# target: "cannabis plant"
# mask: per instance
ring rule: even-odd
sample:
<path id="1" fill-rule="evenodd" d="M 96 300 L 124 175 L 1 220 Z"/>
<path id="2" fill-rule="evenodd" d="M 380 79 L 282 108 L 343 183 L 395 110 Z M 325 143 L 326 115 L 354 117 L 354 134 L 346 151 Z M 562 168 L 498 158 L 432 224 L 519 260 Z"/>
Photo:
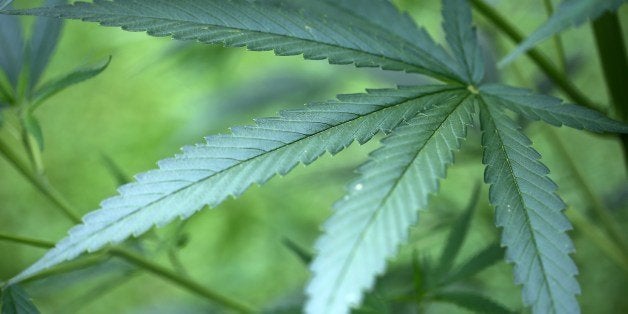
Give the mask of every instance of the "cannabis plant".
<path id="1" fill-rule="evenodd" d="M 276 175 L 286 175 L 299 164 L 311 165 L 324 153 L 336 154 L 355 142 L 362 144 L 383 133 L 381 144 L 357 170 L 358 177 L 348 185 L 346 195 L 334 204 L 334 213 L 323 226 L 323 233 L 316 243 L 304 312 L 309 313 L 347 313 L 360 304 L 399 247 L 408 237 L 408 229 L 417 222 L 419 210 L 429 209 L 429 196 L 436 193 L 470 127 L 482 129 L 484 181 L 490 185 L 489 199 L 495 210 L 495 224 L 501 231 L 501 246 L 505 248 L 505 260 L 513 264 L 514 281 L 522 286 L 522 301 L 536 313 L 579 313 L 577 268 L 569 255 L 575 250 L 567 232 L 572 227 L 563 212 L 566 205 L 556 193 L 557 186 L 548 176 L 549 171 L 517 121 L 519 117 L 599 133 L 628 133 L 628 126 L 592 109 L 593 105 L 533 49 L 535 44 L 574 24 L 579 24 L 618 8 L 623 1 L 565 0 L 547 22 L 502 62 L 507 63 L 526 50 L 577 105 L 529 90 L 486 81 L 483 55 L 472 20 L 471 4 L 516 39 L 516 33 L 482 0 L 442 0 L 442 9 L 447 48 L 434 41 L 414 20 L 387 1 L 332 0 L 310 1 L 291 0 L 229 1 L 96 0 L 71 4 L 20 10 L 4 9 L 3 14 L 75 19 L 181 40 L 235 47 L 245 46 L 252 51 L 272 50 L 278 56 L 299 55 L 311 60 L 327 59 L 331 63 L 423 74 L 441 82 L 436 84 L 369 90 L 361 94 L 340 95 L 334 100 L 311 103 L 300 109 L 281 111 L 277 117 L 256 119 L 253 125 L 231 127 L 231 133 L 207 136 L 204 143 L 183 147 L 181 154 L 158 162 L 158 168 L 135 176 L 134 182 L 120 186 L 119 195 L 103 200 L 100 208 L 85 215 L 75 227 L 38 261 L 5 283 L 4 306 L 26 311 L 29 303 L 18 284 L 64 262 L 115 244 L 108 252 L 135 261 L 139 258 L 117 244 L 178 219 L 186 219 L 206 206 L 215 207 L 230 196 L 239 196 L 252 184 L 263 184 Z M 11 84 L 17 91 L 19 71 L 7 71 L 17 65 L 2 55 L 2 65 Z M 47 97 L 45 86 L 41 92 L 21 97 L 35 104 Z M 216 297 L 217 302 L 240 311 L 250 311 L 247 307 Z M 39 71 L 40 57 L 31 62 L 31 68 Z M 89 77 L 104 69 L 106 65 L 95 68 Z M 3 94 L 13 95 L 7 87 Z M 618 108 L 627 104 L 616 102 Z"/>

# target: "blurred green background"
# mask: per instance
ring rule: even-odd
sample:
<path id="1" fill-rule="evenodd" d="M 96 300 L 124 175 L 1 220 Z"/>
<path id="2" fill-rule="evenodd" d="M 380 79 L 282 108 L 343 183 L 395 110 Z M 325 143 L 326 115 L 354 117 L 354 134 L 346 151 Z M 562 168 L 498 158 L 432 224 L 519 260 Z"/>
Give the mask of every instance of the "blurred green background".
<path id="1" fill-rule="evenodd" d="M 254 117 L 272 116 L 281 109 L 297 108 L 309 101 L 332 99 L 336 94 L 361 92 L 366 88 L 379 88 L 430 82 L 422 76 L 343 66 L 329 66 L 326 61 L 304 61 L 300 56 L 276 58 L 271 52 L 257 52 L 175 41 L 74 21 L 67 22 L 57 49 L 43 80 L 56 77 L 75 67 L 89 64 L 114 56 L 108 69 L 95 78 L 67 90 L 48 101 L 36 114 L 42 125 L 45 141 L 44 160 L 49 181 L 83 214 L 97 208 L 100 201 L 115 194 L 117 181 L 105 159 L 113 160 L 128 176 L 154 168 L 156 161 L 176 154 L 181 146 L 201 142 L 203 136 L 228 131 L 228 126 L 250 124 Z M 171 257 L 159 248 L 159 239 L 180 239 L 181 245 L 176 253 L 186 273 L 208 287 L 260 307 L 300 302 L 309 274 L 306 266 L 282 243 L 286 238 L 310 250 L 319 233 L 319 226 L 329 215 L 334 201 L 343 195 L 344 185 L 355 177 L 353 171 L 378 144 L 379 137 L 364 146 L 355 145 L 332 158 L 328 154 L 309 167 L 300 166 L 285 178 L 275 178 L 263 187 L 254 187 L 237 200 L 230 199 L 214 209 L 205 209 L 183 223 L 176 222 L 143 237 L 152 260 L 171 266 Z M 114 261 L 98 267 L 25 285 L 43 313 L 191 313 L 212 311 L 214 305 L 153 275 L 135 270 L 122 262 Z M 578 211 L 587 217 L 590 207 L 601 201 L 624 229 L 627 225 L 628 188 L 622 150 L 617 139 L 534 123 L 525 127 L 548 167 L 571 211 Z M 452 220 L 459 215 L 470 197 L 474 185 L 482 180 L 480 133 L 474 128 L 441 186 L 443 192 L 433 197 L 431 209 L 422 212 L 419 224 L 413 228 L 411 239 L 392 264 L 404 264 L 415 251 L 424 257 L 439 255 Z M 0 158 L 0 232 L 53 241 L 61 239 L 72 225 L 4 159 Z M 580 269 L 581 301 L 584 313 L 628 313 L 628 275 L 599 250 L 598 244 L 577 226 L 571 234 L 578 250 L 574 257 Z M 565 32 L 563 38 L 567 53 L 569 78 L 600 105 L 608 102 L 590 27 L 586 25 Z M 514 46 L 481 17 L 475 15 L 489 68 L 489 78 L 554 94 L 551 84 L 525 57 L 499 71 L 490 66 Z M 521 309 L 520 290 L 512 282 L 511 266 L 502 262 L 479 274 L 472 287 L 514 309 Z M 462 259 L 496 240 L 500 232 L 493 226 L 492 210 L 486 198 L 488 187 L 484 186 L 469 237 L 463 246 Z M 547 17 L 540 1 L 491 1 L 527 34 Z M 0 279 L 7 280 L 45 253 L 41 249 L 0 242 Z M 406 1 L 395 3 L 415 17 L 438 41 L 444 43 L 438 1 Z M 424 308 L 430 314 L 464 310 L 436 302 Z M 13 138 L 9 127 L 2 127 L 0 135 L 22 153 L 21 143 Z M 550 40 L 540 47 L 555 61 L 554 47 Z M 585 187 L 573 178 L 577 173 L 585 179 Z M 627 17 L 628 8 L 623 5 L 619 16 Z M 25 26 L 33 20 L 24 17 Z"/>

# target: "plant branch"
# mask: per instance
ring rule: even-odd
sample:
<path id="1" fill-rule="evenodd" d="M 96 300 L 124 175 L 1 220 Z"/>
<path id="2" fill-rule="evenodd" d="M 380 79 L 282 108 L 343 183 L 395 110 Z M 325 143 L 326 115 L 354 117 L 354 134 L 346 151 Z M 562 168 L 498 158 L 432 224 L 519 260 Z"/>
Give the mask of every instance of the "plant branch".
<path id="1" fill-rule="evenodd" d="M 66 217 L 74 223 L 80 223 L 81 219 L 74 211 L 67 201 L 62 197 L 60 193 L 51 186 L 47 181 L 31 172 L 28 168 L 12 150 L 8 144 L 0 137 L 0 155 L 3 155 L 7 161 L 44 195 L 58 207 Z"/>
<path id="2" fill-rule="evenodd" d="M 22 244 L 40 248 L 50 248 L 54 247 L 54 243 L 42 240 L 27 238 L 19 236 L 9 235 L 0 233 L 0 241 L 13 242 L 11 243 Z"/>
<path id="3" fill-rule="evenodd" d="M 628 121 L 628 90 L 625 85 L 628 81 L 628 64 L 622 31 L 617 14 L 607 12 L 592 22 L 598 52 L 610 98 L 614 106 L 615 111 L 622 120 Z"/>
<path id="4" fill-rule="evenodd" d="M 118 247 L 113 247 L 106 252 L 111 256 L 114 256 L 122 259 L 141 269 L 168 280 L 188 290 L 209 300 L 220 304 L 226 307 L 242 313 L 251 313 L 255 311 L 252 308 L 236 300 L 229 298 L 211 290 L 188 278 L 180 275 L 173 271 L 153 262 L 138 254 Z M 52 275 L 90 266 L 103 260 L 101 256 L 100 258 L 86 259 L 77 265 L 73 265 L 69 268 L 67 267 L 50 269 L 48 273 L 41 273 L 29 278 L 24 281 L 31 281 Z M 4 241 L 27 245 L 42 248 L 51 248 L 56 245 L 52 242 L 10 235 L 0 234 L 0 241 Z"/>
<path id="5" fill-rule="evenodd" d="M 619 19 L 616 13 L 607 12 L 592 22 L 597 49 L 608 91 L 615 112 L 621 120 L 628 121 L 628 90 L 625 85 L 628 80 L 628 61 L 626 57 L 626 50 L 622 30 Z M 622 142 L 625 157 L 628 156 L 628 134 L 621 134 L 620 138 Z M 625 161 L 628 165 L 628 159 L 625 158 Z"/>
<path id="6" fill-rule="evenodd" d="M 113 248 L 109 250 L 111 255 L 116 256 L 142 269 L 150 272 L 158 276 L 168 280 L 198 295 L 232 309 L 242 313 L 252 313 L 255 311 L 252 308 L 236 300 L 229 298 L 207 288 L 206 288 L 194 281 L 160 265 L 154 263 L 135 253 L 119 248 Z"/>
<path id="7" fill-rule="evenodd" d="M 605 112 L 601 107 L 593 102 L 565 77 L 548 59 L 536 49 L 532 49 L 525 52 L 531 59 L 558 87 L 565 92 L 570 99 L 581 105 L 598 111 Z M 470 0 L 475 9 L 484 16 L 516 43 L 523 42 L 524 36 L 498 12 L 482 0 Z"/>

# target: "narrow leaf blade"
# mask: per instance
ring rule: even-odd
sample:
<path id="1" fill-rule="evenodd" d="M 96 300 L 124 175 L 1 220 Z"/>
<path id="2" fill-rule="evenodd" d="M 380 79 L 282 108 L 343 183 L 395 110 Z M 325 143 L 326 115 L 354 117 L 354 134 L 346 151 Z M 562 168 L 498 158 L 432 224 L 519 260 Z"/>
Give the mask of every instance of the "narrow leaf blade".
<path id="1" fill-rule="evenodd" d="M 434 299 L 438 301 L 446 302 L 454 304 L 467 309 L 476 313 L 488 313 L 495 314 L 514 313 L 505 306 L 495 301 L 478 294 L 469 292 L 440 292 L 435 294 Z"/>
<path id="2" fill-rule="evenodd" d="M 347 313 L 350 308 L 361 303 L 364 290 L 371 288 L 376 275 L 384 271 L 386 259 L 392 256 L 407 235 L 408 228 L 417 221 L 417 210 L 426 208 L 429 194 L 437 191 L 439 179 L 444 178 L 447 166 L 453 162 L 453 151 L 460 147 L 460 140 L 466 136 L 466 126 L 472 122 L 473 101 L 463 92 L 440 101 L 438 106 L 419 113 L 407 123 L 395 129 L 391 135 L 382 141 L 383 146 L 371 154 L 368 162 L 359 168 L 360 178 L 350 185 L 348 195 L 335 204 L 335 212 L 324 225 L 325 233 L 316 244 L 318 254 L 311 266 L 313 277 L 307 288 L 308 299 L 306 313 Z"/>
<path id="3" fill-rule="evenodd" d="M 497 242 L 487 247 L 474 256 L 457 268 L 451 273 L 445 276 L 441 283 L 444 286 L 473 276 L 503 259 L 504 255 L 504 250 Z"/>
<path id="4" fill-rule="evenodd" d="M 38 314 L 39 312 L 35 305 L 34 305 L 26 291 L 19 285 L 10 285 L 2 290 L 2 303 L 1 314 Z"/>
<path id="5" fill-rule="evenodd" d="M 464 242 L 472 219 L 473 213 L 479 199 L 479 195 L 481 190 L 479 185 L 475 187 L 472 197 L 463 213 L 452 226 L 444 248 L 440 258 L 437 270 L 437 274 L 444 274 L 450 270 Z"/>
<path id="6" fill-rule="evenodd" d="M 17 88 L 18 81 L 23 62 L 24 47 L 23 38 L 23 31 L 19 20 L 17 17 L 0 14 L 0 68 L 5 74 L 13 88 Z"/>
<path id="7" fill-rule="evenodd" d="M 139 0 L 117 1 L 97 1 L 93 3 L 78 2 L 73 5 L 5 12 L 11 14 L 27 14 L 94 21 L 106 26 L 118 26 L 129 31 L 144 31 L 153 36 L 170 36 L 176 39 L 238 47 L 245 46 L 252 50 L 261 51 L 274 50 L 277 55 L 302 55 L 307 59 L 327 59 L 334 64 L 347 64 L 423 73 L 447 80 L 462 80 L 451 67 L 448 56 L 429 37 L 417 36 L 411 41 L 370 20 L 363 13 L 356 13 L 352 10 L 339 10 L 336 5 L 327 1 L 278 0 L 260 1 L 234 0 L 230 1 L 214 0 L 191 0 L 175 2 L 171 1 Z"/>
<path id="8" fill-rule="evenodd" d="M 588 20 L 594 19 L 607 11 L 612 11 L 617 10 L 620 5 L 627 0 L 564 0 L 557 8 L 551 17 L 531 34 L 510 53 L 499 62 L 499 66 L 503 66 L 511 62 L 520 55 L 533 48 L 534 46 L 547 39 L 570 27 L 582 24 Z"/>
<path id="9" fill-rule="evenodd" d="M 607 132 L 628 133 L 628 125 L 624 123 L 611 119 L 596 111 L 581 106 L 564 103 L 559 99 L 554 97 L 536 94 L 529 90 L 517 88 L 499 84 L 487 84 L 479 88 L 483 98 L 504 106 L 515 112 L 519 113 L 532 120 L 542 120 L 550 124 L 557 126 L 565 125 L 574 128 L 587 130 L 600 133 Z"/>
<path id="10" fill-rule="evenodd" d="M 50 59 L 56 47 L 62 27 L 62 20 L 48 17 L 38 17 L 36 20 L 29 46 L 29 68 L 30 72 L 29 81 L 29 86 L 31 90 L 36 86 Z M 44 5 L 47 6 L 51 6 L 65 4 L 67 0 L 47 0 Z"/>
<path id="11" fill-rule="evenodd" d="M 466 79 L 466 83 L 478 85 L 484 76 L 484 65 L 481 50 L 478 44 L 476 36 L 475 28 L 472 24 L 471 8 L 467 0 L 443 0 L 443 16 L 444 20 L 443 25 L 446 35 L 446 39 L 451 49 L 456 60 L 462 76 Z"/>
<path id="12" fill-rule="evenodd" d="M 111 61 L 111 56 L 108 59 L 95 66 L 89 67 L 82 67 L 75 69 L 71 72 L 61 77 L 52 80 L 42 85 L 33 95 L 33 109 L 40 105 L 47 99 L 53 96 L 59 92 L 71 86 L 92 78 L 103 72 L 109 65 Z"/>
<path id="13" fill-rule="evenodd" d="M 62 240 L 40 260 L 10 281 L 16 282 L 64 261 L 72 259 L 84 252 L 95 251 L 110 243 L 118 243 L 132 235 L 137 236 L 145 232 L 154 225 L 161 226 L 178 217 L 187 218 L 206 205 L 214 207 L 228 197 L 241 195 L 252 183 L 262 184 L 277 174 L 285 175 L 299 163 L 310 164 L 326 152 L 337 153 L 355 141 L 363 143 L 369 140 L 379 131 L 389 131 L 427 106 L 433 106 L 460 89 L 440 85 L 389 90 L 373 90 L 366 94 L 341 95 L 338 100 L 309 105 L 305 109 L 285 111 L 278 117 L 255 120 L 257 125 L 232 128 L 232 134 L 208 136 L 205 144 L 183 147 L 183 153 L 159 162 L 159 168 L 136 176 L 136 182 L 120 187 L 118 196 L 110 198 L 101 203 L 101 208 L 86 215 L 83 219 L 83 223 L 70 230 L 69 236 Z M 429 101 L 422 101 L 425 96 Z"/>
<path id="14" fill-rule="evenodd" d="M 523 285 L 523 302 L 532 307 L 534 313 L 579 313 L 579 306 L 575 296 L 581 291 L 576 280 L 577 268 L 569 255 L 574 250 L 573 245 L 566 232 L 572 228 L 563 211 L 565 207 L 563 202 L 555 193 L 557 187 L 547 176 L 549 170 L 539 161 L 540 155 L 530 146 L 531 142 L 524 134 L 520 132 L 514 122 L 499 109 L 499 105 L 485 99 L 480 112 L 483 133 L 482 142 L 484 149 L 483 162 L 486 166 L 485 181 L 491 185 L 489 193 L 490 202 L 495 206 L 497 226 L 503 228 L 502 237 L 502 245 L 506 246 L 506 260 L 514 264 L 515 283 Z"/>

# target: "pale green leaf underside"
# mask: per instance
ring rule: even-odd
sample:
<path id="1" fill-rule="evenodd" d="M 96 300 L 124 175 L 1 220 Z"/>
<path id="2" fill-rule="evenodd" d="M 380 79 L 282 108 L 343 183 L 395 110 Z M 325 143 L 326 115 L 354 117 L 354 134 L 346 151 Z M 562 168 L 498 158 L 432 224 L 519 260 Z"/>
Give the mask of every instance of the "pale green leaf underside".
<path id="1" fill-rule="evenodd" d="M 461 139 L 466 136 L 466 126 L 472 122 L 473 100 L 467 91 L 449 94 L 445 98 L 440 97 L 438 106 L 419 112 L 414 118 L 394 129 L 392 134 L 382 141 L 383 146 L 371 154 L 368 162 L 359 168 L 360 177 L 350 185 L 348 195 L 335 204 L 335 212 L 324 225 L 325 233 L 316 244 L 318 253 L 311 267 L 313 277 L 307 289 L 309 298 L 306 307 L 306 313 L 348 313 L 351 306 L 359 305 L 364 290 L 372 287 L 376 275 L 384 271 L 386 260 L 394 254 L 398 246 L 405 240 L 409 227 L 416 222 L 418 214 L 417 209 L 426 209 L 429 194 L 437 192 L 439 179 L 444 178 L 447 166 L 453 162 L 453 152 L 459 148 Z"/>
<path id="2" fill-rule="evenodd" d="M 550 18 L 530 35 L 498 64 L 502 66 L 511 62 L 520 55 L 531 49 L 539 43 L 547 39 L 572 26 L 575 26 L 596 18 L 606 11 L 615 10 L 623 3 L 627 0 L 564 0 L 556 9 Z"/>
<path id="3" fill-rule="evenodd" d="M 559 99 L 554 97 L 536 94 L 529 90 L 498 84 L 488 84 L 480 87 L 480 91 L 484 99 L 489 99 L 493 102 L 498 103 L 532 120 L 542 120 L 550 124 L 557 126 L 565 125 L 573 128 L 586 130 L 600 133 L 605 132 L 628 133 L 628 124 L 613 120 L 598 112 L 581 106 L 564 103 Z"/>
<path id="4" fill-rule="evenodd" d="M 120 195 L 106 200 L 101 204 L 101 208 L 86 215 L 83 219 L 83 223 L 70 230 L 69 236 L 62 240 L 41 259 L 10 281 L 15 282 L 66 260 L 72 259 L 84 252 L 97 250 L 107 244 L 120 242 L 130 236 L 142 234 L 154 225 L 163 225 L 178 217 L 186 218 L 206 205 L 215 206 L 231 195 L 238 196 L 253 183 L 263 184 L 276 174 L 286 174 L 299 163 L 309 164 L 326 152 L 334 154 L 351 144 L 355 140 L 363 144 L 379 131 L 389 132 L 403 121 L 415 116 L 417 112 L 438 104 L 458 93 L 460 88 L 439 85 L 385 90 L 373 90 L 366 94 L 341 95 L 338 100 L 312 104 L 300 110 L 283 111 L 279 117 L 256 120 L 256 126 L 232 127 L 232 134 L 206 137 L 207 143 L 183 148 L 183 153 L 172 158 L 160 161 L 158 169 L 136 176 L 137 182 L 122 186 L 119 190 Z"/>
<path id="5" fill-rule="evenodd" d="M 514 264 L 515 283 L 523 284 L 523 300 L 526 305 L 531 305 L 534 313 L 579 313 L 579 307 L 575 296 L 580 290 L 575 277 L 578 270 L 569 255 L 573 250 L 573 244 L 566 233 L 571 227 L 563 212 L 565 206 L 563 202 L 555 193 L 557 187 L 547 176 L 549 170 L 539 161 L 540 155 L 531 146 L 531 141 L 519 131 L 517 125 L 501 111 L 498 104 L 486 98 L 481 106 L 480 114 L 483 133 L 482 141 L 484 148 L 483 162 L 486 166 L 485 181 L 491 185 L 489 195 L 490 202 L 496 207 L 496 225 L 503 228 L 502 237 L 502 245 L 506 246 L 506 259 Z"/>
<path id="6" fill-rule="evenodd" d="M 28 294 L 18 285 L 10 285 L 2 290 L 1 314 L 37 314 L 40 312 L 38 310 L 31 300 Z"/>
<path id="7" fill-rule="evenodd" d="M 272 0 L 249 1 L 243 0 L 184 0 L 178 1 L 150 0 L 98 1 L 91 3 L 78 2 L 73 5 L 8 12 L 14 14 L 26 14 L 52 16 L 98 22 L 107 26 L 118 26 L 130 31 L 145 31 L 152 36 L 171 36 L 176 39 L 197 41 L 228 46 L 245 46 L 252 50 L 274 50 L 277 55 L 294 55 L 303 54 L 306 59 L 328 59 L 332 63 L 345 64 L 354 63 L 358 66 L 373 66 L 388 69 L 424 73 L 438 78 L 461 81 L 452 66 L 451 57 L 423 31 L 417 31 L 417 27 L 405 16 L 396 11 L 390 4 L 378 0 L 376 5 L 388 15 L 373 19 L 374 11 L 366 8 L 355 10 L 351 9 L 355 1 L 342 1 Z M 400 20 L 407 29 L 393 24 Z"/>
<path id="8" fill-rule="evenodd" d="M 463 70 L 462 76 L 465 77 L 467 83 L 477 85 L 482 80 L 484 73 L 484 67 L 481 50 L 478 44 L 476 37 L 475 29 L 472 24 L 471 9 L 467 0 L 443 0 L 443 27 L 445 31 L 447 41 L 458 64 L 458 68 Z"/>

